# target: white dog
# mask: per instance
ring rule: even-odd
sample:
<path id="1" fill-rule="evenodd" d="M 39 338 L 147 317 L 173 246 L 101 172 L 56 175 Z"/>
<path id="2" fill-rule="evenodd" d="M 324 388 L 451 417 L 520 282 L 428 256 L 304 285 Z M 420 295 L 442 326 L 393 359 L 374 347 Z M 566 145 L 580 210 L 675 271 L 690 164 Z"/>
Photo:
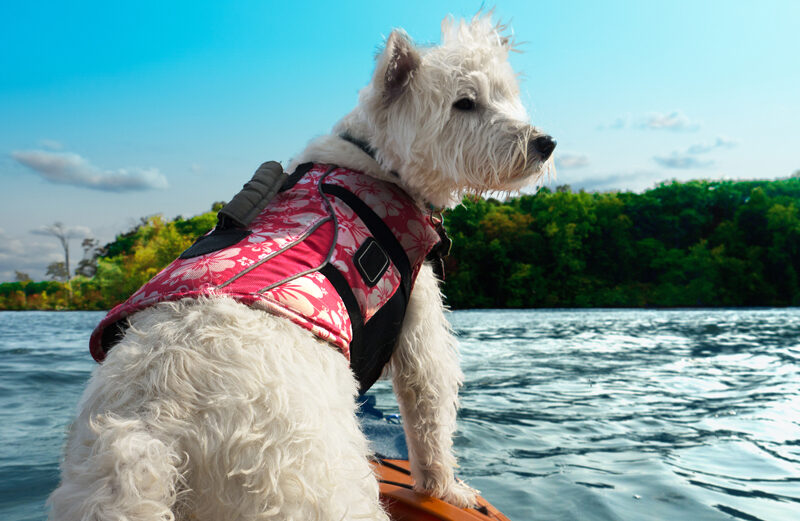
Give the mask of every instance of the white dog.
<path id="1" fill-rule="evenodd" d="M 50 498 L 52 520 L 123 520 L 388 519 L 378 500 L 378 485 L 369 465 L 370 451 L 355 415 L 358 384 L 345 356 L 309 330 L 282 316 L 219 295 L 157 303 L 132 315 L 124 334 L 91 378 L 68 438 L 61 483 Z M 511 45 L 486 15 L 467 21 L 444 20 L 441 46 L 416 47 L 402 31 L 392 31 L 379 58 L 372 82 L 360 93 L 359 105 L 338 124 L 332 134 L 313 141 L 288 170 L 308 162 L 345 167 L 401 188 L 425 215 L 458 202 L 464 193 L 517 189 L 538 179 L 546 169 L 556 142 L 529 124 L 507 56 Z M 462 377 L 433 268 L 427 263 L 420 267 L 388 366 L 403 418 L 416 488 L 462 507 L 473 503 L 474 491 L 455 479 L 451 438 L 456 426 L 457 392 Z"/>

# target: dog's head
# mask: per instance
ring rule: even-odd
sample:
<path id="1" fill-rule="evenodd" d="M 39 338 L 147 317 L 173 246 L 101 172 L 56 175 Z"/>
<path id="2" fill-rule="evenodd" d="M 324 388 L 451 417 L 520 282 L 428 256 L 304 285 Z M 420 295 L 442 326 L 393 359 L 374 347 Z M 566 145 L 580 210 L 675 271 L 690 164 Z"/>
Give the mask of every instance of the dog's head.
<path id="1" fill-rule="evenodd" d="M 434 47 L 417 47 L 402 30 L 392 31 L 378 59 L 372 82 L 361 94 L 360 104 L 368 123 L 370 144 L 376 149 L 379 161 L 385 169 L 396 171 L 407 185 L 425 196 L 430 203 L 441 206 L 457 201 L 465 191 L 505 191 L 518 189 L 539 179 L 548 168 L 556 141 L 531 124 L 520 99 L 516 76 L 507 60 L 514 43 L 503 33 L 505 28 L 493 23 L 489 16 L 477 16 L 470 21 L 445 19 L 442 24 L 442 44 Z"/>

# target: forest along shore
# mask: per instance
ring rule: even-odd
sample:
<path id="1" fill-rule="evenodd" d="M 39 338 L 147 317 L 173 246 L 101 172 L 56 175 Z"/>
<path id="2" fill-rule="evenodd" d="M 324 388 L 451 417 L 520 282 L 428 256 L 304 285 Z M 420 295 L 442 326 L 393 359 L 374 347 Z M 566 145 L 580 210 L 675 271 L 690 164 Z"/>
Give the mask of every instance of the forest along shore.
<path id="1" fill-rule="evenodd" d="M 450 308 L 667 307 L 800 306 L 800 175 L 772 181 L 715 181 L 665 182 L 643 193 L 621 192 L 589 193 L 561 186 L 553 190 L 544 187 L 535 195 L 521 195 L 502 202 L 494 199 L 466 198 L 461 205 L 445 212 L 445 225 L 454 243 L 447 261 L 443 290 Z M 144 217 L 139 225 L 102 247 L 87 242 L 79 275 L 70 276 L 53 266 L 53 280 L 34 282 L 18 271 L 16 282 L 0 283 L 0 310 L 105 310 L 121 302 L 175 258 L 199 236 L 213 228 L 221 203 L 215 203 L 210 211 L 194 217 L 168 220 L 161 216 Z"/>

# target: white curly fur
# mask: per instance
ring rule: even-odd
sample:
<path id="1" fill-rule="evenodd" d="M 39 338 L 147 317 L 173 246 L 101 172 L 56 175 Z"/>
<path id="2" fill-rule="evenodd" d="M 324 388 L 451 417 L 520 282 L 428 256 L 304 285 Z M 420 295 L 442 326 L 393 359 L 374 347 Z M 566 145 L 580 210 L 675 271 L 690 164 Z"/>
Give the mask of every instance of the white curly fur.
<path id="1" fill-rule="evenodd" d="M 370 448 L 355 419 L 357 384 L 345 358 L 308 331 L 288 321 L 223 297 L 160 304 L 134 315 L 124 337 L 92 375 L 68 438 L 60 485 L 50 497 L 51 520 L 311 520 L 388 519 L 378 500 L 378 486 L 368 462 Z M 529 154 L 529 140 L 541 133 L 527 123 L 513 72 L 505 59 L 511 45 L 486 15 L 467 22 L 443 21 L 443 45 L 419 49 L 399 30 L 391 34 L 377 64 L 373 81 L 361 92 L 359 105 L 337 125 L 333 134 L 314 141 L 293 163 L 312 161 L 342 165 L 400 184 L 421 203 L 452 204 L 465 191 L 512 189 L 540 178 L 548 163 Z M 454 339 L 447 322 L 437 281 L 430 267 L 424 265 L 412 293 L 398 344 L 389 365 L 402 413 L 416 487 L 460 506 L 473 504 L 475 491 L 455 479 L 452 436 L 456 426 L 457 392 L 462 379 Z M 375 160 L 338 136 L 342 131 L 369 142 L 377 151 Z M 477 111 L 460 112 L 451 106 L 464 96 L 476 100 Z"/>
<path id="2" fill-rule="evenodd" d="M 358 105 L 335 126 L 333 135 L 325 136 L 312 143 L 290 166 L 290 171 L 298 164 L 324 157 L 358 168 L 377 177 L 398 183 L 419 200 L 441 207 L 450 206 L 460 201 L 465 192 L 510 191 L 538 182 L 552 166 L 552 161 L 529 152 L 531 140 L 544 134 L 529 123 L 527 114 L 520 100 L 516 76 L 507 60 L 512 44 L 500 31 L 505 27 L 494 25 L 489 16 L 477 16 L 470 21 L 456 21 L 448 17 L 442 22 L 443 44 L 435 47 L 416 47 L 402 30 L 394 30 L 388 38 L 384 51 L 379 55 L 373 79 L 360 93 Z M 337 136 L 346 133 L 367 141 L 376 151 L 376 161 L 372 161 L 353 145 L 341 143 Z M 464 98 L 475 100 L 475 111 L 464 112 L 453 108 L 453 103 Z M 401 90 L 386 87 L 399 77 L 404 78 Z"/>
<path id="3" fill-rule="evenodd" d="M 85 393 L 66 448 L 62 485 L 51 496 L 52 519 L 117 519 L 121 520 L 188 519 L 380 519 L 383 514 L 377 501 L 378 489 L 368 464 L 369 448 L 355 418 L 356 383 L 343 356 L 308 331 L 282 319 L 223 298 L 160 304 L 133 316 L 128 333 L 96 370 Z"/>

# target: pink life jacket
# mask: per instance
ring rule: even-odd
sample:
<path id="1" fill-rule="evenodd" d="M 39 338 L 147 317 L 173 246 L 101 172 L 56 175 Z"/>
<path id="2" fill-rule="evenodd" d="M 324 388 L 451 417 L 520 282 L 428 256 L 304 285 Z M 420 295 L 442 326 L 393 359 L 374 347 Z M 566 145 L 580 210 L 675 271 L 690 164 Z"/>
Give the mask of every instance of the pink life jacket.
<path id="1" fill-rule="evenodd" d="M 100 363 L 108 351 L 121 338 L 129 316 L 156 303 L 190 297 L 227 296 L 245 304 L 283 316 L 337 347 L 349 360 L 364 392 L 378 378 L 396 343 L 415 278 L 426 256 L 441 239 L 435 222 L 398 186 L 349 169 L 309 163 L 302 166 L 291 176 L 282 175 L 283 188 L 249 224 L 248 229 L 223 227 L 221 218 L 216 228 L 198 241 L 123 303 L 113 308 L 94 330 L 90 342 L 91 355 Z"/>

